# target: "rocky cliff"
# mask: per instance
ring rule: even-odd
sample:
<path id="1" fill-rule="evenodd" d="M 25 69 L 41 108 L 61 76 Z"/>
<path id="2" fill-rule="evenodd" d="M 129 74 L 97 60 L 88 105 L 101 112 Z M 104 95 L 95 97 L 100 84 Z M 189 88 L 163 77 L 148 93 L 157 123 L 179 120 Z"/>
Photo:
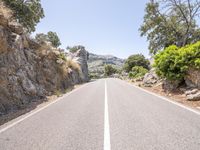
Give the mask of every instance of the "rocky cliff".
<path id="1" fill-rule="evenodd" d="M 58 49 L 53 48 L 49 43 L 38 43 L 25 34 L 22 26 L 14 22 L 9 22 L 9 18 L 6 17 L 5 12 L 0 9 L 0 115 L 8 113 L 10 111 L 16 110 L 27 105 L 33 101 L 39 101 L 44 98 L 48 95 L 54 94 L 56 90 L 65 91 L 69 87 L 75 84 L 88 81 L 88 69 L 87 65 L 88 53 L 85 49 L 81 49 L 71 56 L 71 54 L 67 54 Z"/>
<path id="2" fill-rule="evenodd" d="M 92 73 L 103 73 L 104 71 L 104 65 L 106 64 L 110 64 L 116 66 L 118 68 L 122 68 L 123 65 L 125 60 L 123 59 L 121 59 L 111 55 L 98 55 L 90 53 L 88 62 L 89 70 Z"/>

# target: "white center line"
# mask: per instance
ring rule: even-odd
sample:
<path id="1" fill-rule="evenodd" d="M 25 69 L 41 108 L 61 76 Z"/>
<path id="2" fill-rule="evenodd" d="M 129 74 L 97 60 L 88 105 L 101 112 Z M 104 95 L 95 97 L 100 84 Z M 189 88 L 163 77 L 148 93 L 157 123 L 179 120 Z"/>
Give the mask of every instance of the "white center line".
<path id="1" fill-rule="evenodd" d="M 108 106 L 107 90 L 107 84 L 105 79 L 105 105 L 104 110 L 105 108 L 104 113 L 104 150 L 111 150 L 110 139 L 110 132 L 109 121 Z"/>

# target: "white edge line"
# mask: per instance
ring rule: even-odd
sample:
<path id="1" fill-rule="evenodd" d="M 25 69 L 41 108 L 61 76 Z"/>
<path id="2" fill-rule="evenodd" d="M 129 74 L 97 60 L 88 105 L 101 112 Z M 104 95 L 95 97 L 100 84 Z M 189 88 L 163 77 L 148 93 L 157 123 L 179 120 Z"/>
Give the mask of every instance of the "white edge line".
<path id="1" fill-rule="evenodd" d="M 111 150 L 110 137 L 110 133 L 109 120 L 108 105 L 107 90 L 107 84 L 105 79 L 105 97 L 104 104 L 105 102 L 104 106 L 105 104 L 104 109 L 104 150 Z"/>
<path id="2" fill-rule="evenodd" d="M 183 108 L 188 110 L 198 115 L 200 115 L 200 111 L 198 111 L 194 109 L 191 108 L 179 103 L 172 100 L 168 98 L 164 97 L 160 95 L 158 95 L 154 93 L 142 88 L 127 82 L 128 81 L 123 81 L 129 85 L 141 90 L 147 93 L 162 99 L 168 102 L 176 105 Z"/>
<path id="3" fill-rule="evenodd" d="M 73 90 L 62 97 L 61 97 L 50 103 L 37 110 L 34 111 L 27 115 L 25 113 L 25 116 L 18 120 L 5 127 L 1 129 L 0 130 L 0 134 L 11 128 L 16 125 L 30 117 L 36 114 L 45 109 L 51 105 L 54 104 L 70 95 L 75 92 L 79 90 L 89 84 L 90 83 L 86 83 L 86 84 L 81 86 L 81 87 L 78 88 Z"/>

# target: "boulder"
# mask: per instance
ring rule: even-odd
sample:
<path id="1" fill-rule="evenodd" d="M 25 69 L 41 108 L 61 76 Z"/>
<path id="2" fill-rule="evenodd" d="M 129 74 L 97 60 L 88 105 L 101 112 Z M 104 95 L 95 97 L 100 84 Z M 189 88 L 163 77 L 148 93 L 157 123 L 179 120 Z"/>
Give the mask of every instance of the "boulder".
<path id="1" fill-rule="evenodd" d="M 192 68 L 188 69 L 188 70 L 186 74 L 185 80 L 185 84 L 186 82 L 187 87 L 192 88 L 199 88 L 200 90 L 200 69 L 197 69 Z"/>
<path id="2" fill-rule="evenodd" d="M 155 84 L 159 81 L 159 77 L 157 75 L 154 69 L 152 69 L 146 74 L 145 75 L 143 79 L 143 82 L 144 86 L 151 86 Z"/>
<path id="3" fill-rule="evenodd" d="M 164 80 L 162 84 L 162 88 L 166 91 L 173 91 L 177 89 L 179 87 L 180 83 L 179 81 L 174 81 Z"/>
<path id="4" fill-rule="evenodd" d="M 187 100 L 192 101 L 199 101 L 200 99 L 200 92 L 195 93 L 197 94 L 191 94 L 187 96 Z"/>
<path id="5" fill-rule="evenodd" d="M 193 89 L 191 90 L 185 91 L 185 95 L 187 95 L 196 94 L 198 91 L 198 89 Z"/>

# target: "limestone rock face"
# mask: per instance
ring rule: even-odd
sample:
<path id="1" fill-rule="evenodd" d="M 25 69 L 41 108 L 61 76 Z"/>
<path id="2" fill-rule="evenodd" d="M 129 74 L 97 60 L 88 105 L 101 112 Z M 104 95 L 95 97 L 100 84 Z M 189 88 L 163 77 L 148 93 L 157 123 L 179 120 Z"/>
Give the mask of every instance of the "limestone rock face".
<path id="1" fill-rule="evenodd" d="M 89 80 L 88 70 L 88 66 L 87 62 L 89 57 L 89 53 L 86 51 L 84 47 L 80 48 L 75 54 L 75 58 L 73 59 L 77 59 L 76 60 L 79 64 L 81 67 L 81 75 L 82 73 L 81 77 L 84 82 L 90 81 Z"/>
<path id="2" fill-rule="evenodd" d="M 23 34 L 23 29 L 22 25 L 18 24 L 20 23 L 14 22 L 9 22 L 8 24 L 8 28 L 13 32 L 20 35 Z"/>
<path id="3" fill-rule="evenodd" d="M 8 41 L 6 33 L 3 27 L 1 25 L 0 27 L 0 54 L 6 52 L 8 49 Z"/>
<path id="4" fill-rule="evenodd" d="M 80 72 L 72 68 L 69 69 L 68 67 L 61 64 L 57 63 L 58 58 L 61 53 L 58 49 L 53 48 L 47 44 L 42 45 L 38 43 L 24 34 L 20 26 L 11 24 L 9 24 L 8 27 L 0 26 L 0 115 L 5 114 L 11 111 L 19 109 L 25 106 L 33 101 L 40 101 L 48 95 L 54 94 L 56 90 L 64 91 L 67 88 L 75 84 L 85 82 L 89 80 L 88 75 L 88 67 L 87 65 L 88 53 L 85 49 L 81 49 L 75 53 L 74 59 L 76 59 L 80 66 Z M 64 69 L 68 72 L 63 72 Z"/>

